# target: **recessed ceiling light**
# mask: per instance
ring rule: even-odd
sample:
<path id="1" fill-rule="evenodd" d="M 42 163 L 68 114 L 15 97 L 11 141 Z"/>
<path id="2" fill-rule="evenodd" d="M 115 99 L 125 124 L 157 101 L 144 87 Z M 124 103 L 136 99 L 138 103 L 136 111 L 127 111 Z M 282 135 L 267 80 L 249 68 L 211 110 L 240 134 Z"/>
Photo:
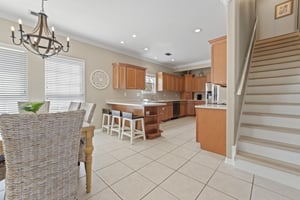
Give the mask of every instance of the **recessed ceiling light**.
<path id="1" fill-rule="evenodd" d="M 170 60 L 173 62 L 176 60 L 173 58 Z"/>
<path id="2" fill-rule="evenodd" d="M 138 36 L 135 34 L 133 34 L 132 37 L 135 38 Z"/>
<path id="3" fill-rule="evenodd" d="M 144 51 L 148 51 L 149 50 L 146 46 L 146 48 L 144 48 Z"/>
<path id="4" fill-rule="evenodd" d="M 202 31 L 202 29 L 198 28 L 193 31 L 196 33 L 198 33 Z"/>
<path id="5" fill-rule="evenodd" d="M 157 59 L 159 58 L 155 56 L 154 59 L 158 60 Z"/>
<path id="6" fill-rule="evenodd" d="M 120 41 L 121 45 L 122 44 L 126 43 L 124 41 Z"/>

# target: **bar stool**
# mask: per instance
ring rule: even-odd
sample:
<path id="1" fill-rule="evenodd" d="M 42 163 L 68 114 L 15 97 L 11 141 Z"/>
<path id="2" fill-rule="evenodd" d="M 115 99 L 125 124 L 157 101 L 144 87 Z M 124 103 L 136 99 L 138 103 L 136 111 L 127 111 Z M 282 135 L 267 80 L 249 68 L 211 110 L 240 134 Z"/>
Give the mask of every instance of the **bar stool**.
<path id="1" fill-rule="evenodd" d="M 110 135 L 114 134 L 113 133 L 113 132 L 117 132 L 118 134 L 118 138 L 122 137 L 121 136 L 121 123 L 122 121 L 121 112 L 117 110 L 112 110 L 112 119 L 110 131 Z"/>
<path id="2" fill-rule="evenodd" d="M 124 135 L 129 137 L 130 138 L 130 142 L 132 145 L 134 139 L 138 138 L 143 137 L 144 140 L 146 140 L 145 130 L 144 123 L 144 117 L 142 116 L 134 116 L 132 113 L 128 112 L 122 112 L 122 127 L 121 140 L 122 140 Z M 141 122 L 142 130 L 140 130 L 136 129 L 136 124 L 139 120 Z M 127 125 L 126 127 L 126 122 L 129 122 L 129 128 Z"/>
<path id="3" fill-rule="evenodd" d="M 112 117 L 110 109 L 103 108 L 102 111 L 103 115 L 102 116 L 102 129 L 103 133 L 105 128 L 108 135 L 109 133 L 110 135 L 111 121 L 111 117 Z"/>

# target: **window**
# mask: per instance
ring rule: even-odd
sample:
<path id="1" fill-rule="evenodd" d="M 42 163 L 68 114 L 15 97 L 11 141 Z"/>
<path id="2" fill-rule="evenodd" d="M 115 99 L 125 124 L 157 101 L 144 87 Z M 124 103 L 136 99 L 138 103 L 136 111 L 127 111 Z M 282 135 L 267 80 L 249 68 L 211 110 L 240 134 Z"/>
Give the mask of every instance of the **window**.
<path id="1" fill-rule="evenodd" d="M 151 74 L 147 73 L 145 79 L 145 88 L 144 93 L 156 93 L 156 76 L 155 74 Z"/>
<path id="2" fill-rule="evenodd" d="M 24 50 L 14 49 L 7 46 L 1 45 L 0 48 L 0 113 L 18 113 L 18 108 L 17 101 L 28 101 L 28 91 L 27 68 L 27 54 Z"/>
<path id="3" fill-rule="evenodd" d="M 50 106 L 50 112 L 65 111 L 67 110 L 70 102 L 73 101 L 78 101 L 82 102 L 85 100 L 84 81 L 84 61 L 72 58 L 63 57 L 59 56 L 54 56 L 49 58 L 45 59 L 45 92 L 46 100 L 51 101 Z"/>

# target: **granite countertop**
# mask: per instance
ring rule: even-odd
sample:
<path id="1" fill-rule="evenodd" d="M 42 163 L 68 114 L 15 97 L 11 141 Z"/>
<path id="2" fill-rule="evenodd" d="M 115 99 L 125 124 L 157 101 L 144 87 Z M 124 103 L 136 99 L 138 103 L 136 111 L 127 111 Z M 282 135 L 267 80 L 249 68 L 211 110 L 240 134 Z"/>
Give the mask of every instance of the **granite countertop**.
<path id="1" fill-rule="evenodd" d="M 140 101 L 142 102 L 136 101 L 119 101 L 113 100 L 109 100 L 105 102 L 108 104 L 120 105 L 131 106 L 145 107 L 149 106 L 147 107 L 154 106 L 165 106 L 166 104 L 167 103 L 158 102 L 160 103 L 156 102 L 146 102 Z"/>
<path id="2" fill-rule="evenodd" d="M 211 104 L 203 104 L 201 105 L 196 105 L 195 108 L 199 108 L 214 109 L 221 109 L 226 110 L 227 109 L 227 105 L 223 105 Z"/>

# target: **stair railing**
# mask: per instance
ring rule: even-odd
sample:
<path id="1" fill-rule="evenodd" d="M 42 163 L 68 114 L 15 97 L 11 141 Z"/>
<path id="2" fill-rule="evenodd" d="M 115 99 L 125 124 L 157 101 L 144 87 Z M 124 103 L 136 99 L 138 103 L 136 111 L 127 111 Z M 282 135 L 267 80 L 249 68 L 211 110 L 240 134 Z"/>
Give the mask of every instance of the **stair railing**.
<path id="1" fill-rule="evenodd" d="M 243 94 L 243 91 L 245 87 L 246 77 L 247 72 L 249 67 L 250 61 L 252 50 L 254 43 L 256 34 L 256 30 L 258 19 L 259 18 L 256 18 L 251 38 L 249 45 L 245 62 L 243 69 L 242 75 L 240 81 L 239 86 L 237 90 L 236 94 L 240 96 L 241 95 Z"/>

